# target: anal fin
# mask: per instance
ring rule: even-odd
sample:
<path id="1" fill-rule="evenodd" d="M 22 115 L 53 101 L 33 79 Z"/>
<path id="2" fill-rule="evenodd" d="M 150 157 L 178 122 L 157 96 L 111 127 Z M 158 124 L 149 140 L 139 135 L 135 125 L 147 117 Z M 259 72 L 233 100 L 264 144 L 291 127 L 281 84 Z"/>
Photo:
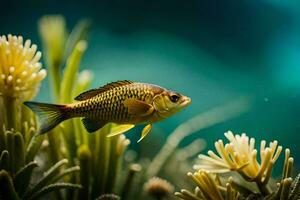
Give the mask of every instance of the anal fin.
<path id="1" fill-rule="evenodd" d="M 142 131 L 141 136 L 139 140 L 136 142 L 138 143 L 146 137 L 152 128 L 152 124 L 149 124 L 145 126 Z"/>
<path id="2" fill-rule="evenodd" d="M 84 125 L 84 126 L 89 133 L 95 132 L 96 131 L 103 127 L 106 123 L 105 121 L 95 120 L 88 118 L 83 118 L 82 121 Z"/>

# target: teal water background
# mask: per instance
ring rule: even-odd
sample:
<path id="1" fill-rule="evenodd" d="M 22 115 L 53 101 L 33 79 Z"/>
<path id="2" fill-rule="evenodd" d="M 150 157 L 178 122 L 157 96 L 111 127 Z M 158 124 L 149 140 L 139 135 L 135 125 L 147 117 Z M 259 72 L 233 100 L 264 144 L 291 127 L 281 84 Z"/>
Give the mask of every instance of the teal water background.
<path id="1" fill-rule="evenodd" d="M 40 44 L 37 32 L 37 21 L 43 14 L 60 14 L 64 15 L 70 28 L 81 18 L 88 17 L 94 22 L 90 36 L 88 49 L 82 62 L 81 69 L 89 69 L 93 71 L 94 75 L 93 87 L 98 87 L 108 82 L 126 79 L 157 84 L 178 91 L 191 97 L 193 101 L 192 105 L 180 113 L 154 126 L 168 134 L 179 124 L 200 113 L 233 100 L 241 96 L 251 96 L 254 101 L 253 106 L 249 112 L 239 117 L 214 126 L 197 133 L 194 137 L 201 137 L 205 139 L 211 148 L 215 139 L 224 138 L 223 133 L 229 129 L 237 133 L 245 132 L 258 140 L 265 139 L 269 141 L 276 139 L 282 145 L 291 149 L 296 165 L 300 168 L 300 89 L 300 1 L 289 1 L 269 0 L 255 1 L 251 0 L 233 1 L 216 0 L 210 1 L 195 0 L 187 1 L 174 0 L 158 1 L 142 1 L 136 0 L 122 1 L 118 0 L 110 1 L 40 1 L 36 0 L 22 1 L 13 0 L 1 2 L 0 34 L 19 34 L 31 39 L 35 43 Z M 36 100 L 50 102 L 49 86 L 45 81 Z"/>

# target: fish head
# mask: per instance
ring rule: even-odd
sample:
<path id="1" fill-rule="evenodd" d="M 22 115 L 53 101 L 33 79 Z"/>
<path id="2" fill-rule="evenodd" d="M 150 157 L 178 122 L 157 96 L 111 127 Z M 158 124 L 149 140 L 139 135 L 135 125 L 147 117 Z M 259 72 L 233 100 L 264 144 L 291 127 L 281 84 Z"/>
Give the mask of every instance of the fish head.
<path id="1" fill-rule="evenodd" d="M 188 97 L 176 92 L 168 90 L 166 90 L 159 94 L 158 94 L 154 97 L 153 104 L 155 108 L 155 109 L 161 117 L 166 118 L 178 112 L 189 105 L 191 103 L 191 99 Z"/>

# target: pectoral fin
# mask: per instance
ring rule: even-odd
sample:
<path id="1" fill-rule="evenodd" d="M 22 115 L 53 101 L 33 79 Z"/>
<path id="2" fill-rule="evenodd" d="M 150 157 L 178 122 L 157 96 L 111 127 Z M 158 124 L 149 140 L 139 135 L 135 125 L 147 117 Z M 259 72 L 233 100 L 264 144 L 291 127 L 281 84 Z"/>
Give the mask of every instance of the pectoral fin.
<path id="1" fill-rule="evenodd" d="M 149 124 L 145 126 L 142 131 L 140 139 L 137 141 L 138 143 L 144 138 L 145 138 L 152 128 L 152 124 Z"/>
<path id="2" fill-rule="evenodd" d="M 128 108 L 128 113 L 134 115 L 142 116 L 146 116 L 152 114 L 154 110 L 154 107 L 150 104 L 148 104 L 142 101 L 134 99 L 128 99 L 124 101 L 124 106 Z"/>
<path id="3" fill-rule="evenodd" d="M 84 125 L 84 126 L 89 133 L 90 133 L 94 132 L 103 127 L 106 123 L 105 121 L 94 120 L 89 118 L 83 118 L 82 121 Z"/>
<path id="4" fill-rule="evenodd" d="M 133 128 L 134 128 L 135 125 L 129 124 L 120 124 L 122 125 L 117 125 L 111 128 L 111 130 L 110 134 L 107 135 L 107 137 L 110 137 L 118 135 L 123 133 Z"/>

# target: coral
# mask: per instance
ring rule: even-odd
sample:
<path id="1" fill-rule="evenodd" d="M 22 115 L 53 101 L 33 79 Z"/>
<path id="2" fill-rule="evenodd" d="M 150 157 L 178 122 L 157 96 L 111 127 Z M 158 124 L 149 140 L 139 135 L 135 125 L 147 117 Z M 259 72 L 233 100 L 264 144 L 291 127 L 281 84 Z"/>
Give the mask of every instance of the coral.
<path id="1" fill-rule="evenodd" d="M 46 70 L 41 69 L 41 64 L 39 61 L 41 57 L 41 52 L 37 51 L 37 45 L 31 43 L 30 39 L 23 42 L 23 36 L 14 36 L 10 34 L 6 37 L 4 35 L 0 37 L 0 104 L 2 116 L 0 118 L 0 129 L 2 129 L 4 124 L 7 129 L 13 129 L 19 131 L 21 130 L 22 126 L 19 119 L 26 118 L 26 114 L 21 104 L 23 101 L 30 100 L 36 95 L 39 89 L 40 82 L 46 77 Z"/>
<path id="2" fill-rule="evenodd" d="M 225 133 L 225 137 L 230 141 L 225 146 L 222 140 L 217 141 L 215 144 L 216 149 L 219 155 L 220 156 L 216 155 L 213 151 L 208 151 L 209 156 L 203 155 L 199 155 L 200 160 L 200 164 L 194 166 L 195 169 L 200 169 L 207 170 L 214 173 L 223 173 L 231 171 L 236 171 L 246 179 L 247 181 L 256 182 L 259 188 L 266 191 L 260 191 L 268 194 L 269 192 L 266 187 L 271 175 L 272 169 L 282 150 L 282 146 L 278 146 L 278 142 L 276 141 L 271 142 L 267 148 L 266 145 L 266 141 L 261 141 L 260 148 L 260 154 L 261 162 L 259 163 L 257 159 L 257 150 L 253 147 L 255 147 L 255 139 L 247 137 L 246 134 L 238 135 L 234 136 L 232 132 L 228 131 L 230 132 Z"/>
<path id="3" fill-rule="evenodd" d="M 135 174 L 141 171 L 141 169 L 142 169 L 140 164 L 132 164 L 129 169 L 129 171 L 124 182 L 124 183 L 121 193 L 122 200 L 123 200 L 127 199 L 129 192 L 130 190 L 131 192 L 131 188 L 133 184 L 133 180 L 135 175 L 137 175 Z"/>
<path id="4" fill-rule="evenodd" d="M 32 99 L 37 94 L 39 87 L 40 83 L 46 76 L 46 70 L 41 69 L 41 64 L 39 61 L 41 57 L 41 52 L 37 50 L 37 45 L 33 44 L 32 45 L 30 40 L 26 40 L 23 44 L 23 36 L 14 36 L 9 34 L 7 37 L 4 34 L 0 39 L 0 95 L 10 97 L 19 98 L 23 101 Z"/>
<path id="5" fill-rule="evenodd" d="M 144 191 L 149 195 L 159 200 L 159 199 L 163 199 L 168 196 L 173 192 L 174 188 L 169 182 L 165 180 L 158 177 L 154 177 L 150 179 L 144 184 Z"/>
<path id="6" fill-rule="evenodd" d="M 266 145 L 266 141 L 261 141 L 260 148 L 260 163 L 257 158 L 257 151 L 255 148 L 255 142 L 254 138 L 250 138 L 244 134 L 234 136 L 232 132 L 228 132 L 224 135 L 229 141 L 229 143 L 224 145 L 223 140 L 219 140 L 214 144 L 219 155 L 219 156 L 210 150 L 208 153 L 209 156 L 203 155 L 199 155 L 200 163 L 193 167 L 199 171 L 194 173 L 189 172 L 188 176 L 196 183 L 197 187 L 194 193 L 187 190 L 182 190 L 176 194 L 179 198 L 188 200 L 199 199 L 203 199 L 207 200 L 212 199 L 264 199 L 273 200 L 277 199 L 284 200 L 289 200 L 297 196 L 295 191 L 299 190 L 299 186 L 297 178 L 293 181 L 291 174 L 293 163 L 293 159 L 290 155 L 290 149 L 285 149 L 285 161 L 283 167 L 282 177 L 277 186 L 270 183 L 272 169 L 282 150 L 277 141 L 271 142 L 267 148 Z M 222 182 L 219 176 L 229 172 L 232 173 L 237 173 L 241 176 L 225 178 Z M 241 184 L 243 182 L 256 183 L 258 191 L 255 190 L 247 184 Z"/>
<path id="7" fill-rule="evenodd" d="M 210 173 L 202 170 L 198 170 L 200 171 L 193 173 L 189 172 L 188 175 L 197 185 L 197 187 L 194 194 L 188 191 L 183 189 L 180 193 L 177 192 L 174 194 L 182 199 L 193 200 L 205 199 L 220 200 L 236 200 L 240 199 L 240 194 L 233 188 L 232 183 L 231 181 L 227 182 L 225 187 L 223 187 L 220 180 L 218 176 L 214 175 L 215 177 Z M 226 191 L 224 195 L 222 195 L 222 191 Z"/>

